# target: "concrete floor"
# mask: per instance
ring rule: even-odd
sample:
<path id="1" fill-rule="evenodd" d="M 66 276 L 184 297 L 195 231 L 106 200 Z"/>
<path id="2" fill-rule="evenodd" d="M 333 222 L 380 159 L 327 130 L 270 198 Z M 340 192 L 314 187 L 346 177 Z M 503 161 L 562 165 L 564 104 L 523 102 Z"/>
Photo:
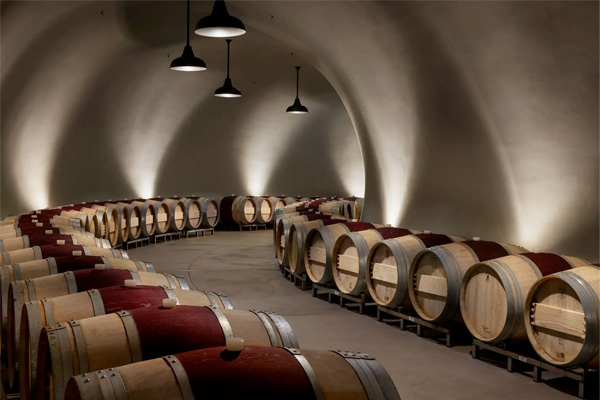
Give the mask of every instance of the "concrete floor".
<path id="1" fill-rule="evenodd" d="M 494 364 L 472 359 L 469 353 L 471 346 L 457 346 L 450 348 L 432 338 L 421 338 L 410 332 L 379 322 L 374 318 L 354 312 L 312 297 L 310 291 L 302 291 L 283 278 L 273 254 L 272 231 L 218 232 L 213 236 L 185 239 L 129 250 L 130 257 L 152 262 L 159 272 L 173 272 L 184 276 L 193 288 L 220 291 L 229 296 L 237 309 L 254 309 L 274 311 L 283 315 L 293 327 L 302 348 L 362 351 L 374 356 L 387 370 L 394 381 L 403 400 L 454 399 L 522 399 L 533 400 L 574 399 L 577 392 L 577 385 L 573 382 L 544 373 L 545 383 L 534 383 L 526 373 L 507 373 L 502 363 Z M 597 398 L 597 380 L 589 386 L 593 393 L 591 398 Z"/>

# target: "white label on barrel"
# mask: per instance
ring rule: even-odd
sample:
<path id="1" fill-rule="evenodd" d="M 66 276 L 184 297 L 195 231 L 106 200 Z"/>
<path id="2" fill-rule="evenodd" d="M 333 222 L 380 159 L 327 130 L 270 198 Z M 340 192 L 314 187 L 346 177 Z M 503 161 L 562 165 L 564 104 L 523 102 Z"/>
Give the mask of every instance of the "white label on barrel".
<path id="1" fill-rule="evenodd" d="M 423 233 L 425 234 L 429 234 L 432 232 L 429 230 L 424 230 Z"/>
<path id="2" fill-rule="evenodd" d="M 51 230 L 45 230 L 45 234 L 48 235 L 54 234 L 53 233 L 53 231 Z"/>
<path id="3" fill-rule="evenodd" d="M 106 265 L 104 264 L 95 264 L 95 267 L 94 265 L 95 270 L 104 270 L 106 269 Z"/>
<path id="4" fill-rule="evenodd" d="M 518 356 L 519 361 L 526 362 L 529 360 L 527 358 L 522 356 Z"/>
<path id="5" fill-rule="evenodd" d="M 41 214 L 41 211 L 40 210 L 36 210 L 35 213 L 37 214 Z"/>
<path id="6" fill-rule="evenodd" d="M 72 256 L 77 256 L 75 257 L 82 256 L 82 251 L 78 250 L 77 251 L 73 251 L 72 254 Z"/>
<path id="7" fill-rule="evenodd" d="M 415 318 L 411 316 L 409 316 L 408 319 L 409 321 L 414 322 L 415 322 Z"/>
<path id="8" fill-rule="evenodd" d="M 137 286 L 137 281 L 133 279 L 128 279 L 124 281 L 124 286 L 129 287 L 133 287 Z"/>
<path id="9" fill-rule="evenodd" d="M 56 243 L 58 245 L 65 245 L 65 240 L 57 240 Z"/>
<path id="10" fill-rule="evenodd" d="M 43 223 L 36 223 L 36 227 L 43 227 Z"/>
<path id="11" fill-rule="evenodd" d="M 166 298 L 164 300 L 163 298 L 162 304 L 164 308 L 172 308 L 176 307 L 177 303 L 177 301 L 176 299 Z"/>
<path id="12" fill-rule="evenodd" d="M 480 239 L 480 237 L 473 237 L 473 241 L 479 241 Z"/>

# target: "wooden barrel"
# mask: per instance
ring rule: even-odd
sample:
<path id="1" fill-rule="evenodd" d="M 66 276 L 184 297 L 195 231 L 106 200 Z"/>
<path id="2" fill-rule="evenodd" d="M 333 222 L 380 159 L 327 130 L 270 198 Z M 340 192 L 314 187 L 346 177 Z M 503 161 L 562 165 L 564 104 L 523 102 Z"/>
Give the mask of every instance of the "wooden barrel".
<path id="1" fill-rule="evenodd" d="M 341 221 L 336 218 L 326 218 L 310 221 L 293 223 L 289 231 L 287 247 L 287 259 L 290 270 L 294 273 L 300 275 L 306 272 L 303 256 L 303 247 L 308 233 L 315 229 L 325 226 L 339 223 Z"/>
<path id="2" fill-rule="evenodd" d="M 139 201 L 133 201 L 129 204 L 139 207 L 141 213 L 140 220 L 141 236 L 146 237 L 150 237 L 154 235 L 156 231 L 157 225 L 157 211 L 153 204 Z"/>
<path id="3" fill-rule="evenodd" d="M 103 238 L 105 238 L 111 242 L 113 246 L 119 243 L 119 239 L 123 237 L 127 237 L 127 226 L 121 227 L 121 217 L 118 211 L 115 207 L 110 207 L 96 204 L 91 206 L 94 208 L 82 208 L 81 211 L 88 210 L 94 210 L 99 219 L 105 219 L 106 227 Z M 121 232 L 122 228 L 125 232 Z"/>
<path id="4" fill-rule="evenodd" d="M 0 240 L 0 251 L 11 251 L 29 248 L 34 246 L 55 245 L 67 244 L 71 245 L 76 244 L 85 245 L 90 247 L 111 248 L 111 243 L 104 239 L 96 239 L 91 233 L 87 232 L 90 236 L 85 236 L 69 234 L 33 235 L 31 236 L 27 235 L 17 238 Z"/>
<path id="5" fill-rule="evenodd" d="M 245 346 L 241 351 L 228 351 L 226 347 L 216 347 L 192 351 L 118 367 L 107 372 L 98 372 L 74 376 L 67 384 L 65 400 L 110 399 L 116 392 L 120 398 L 154 400 L 163 399 L 210 399 L 229 400 L 250 399 L 273 400 L 305 400 L 309 399 L 358 400 L 374 399 L 399 400 L 398 392 L 385 369 L 373 358 L 365 354 L 340 351 L 311 350 L 287 348 Z M 111 379 L 102 379 L 103 375 Z"/>
<path id="6" fill-rule="evenodd" d="M 113 286 L 37 301 L 24 305 L 21 318 L 19 347 L 15 347 L 15 323 L 11 321 L 10 314 L 8 321 L 8 338 L 7 345 L 9 376 L 9 382 L 13 382 L 15 374 L 15 363 L 18 353 L 19 365 L 31 364 L 31 379 L 30 383 L 24 382 L 26 388 L 31 387 L 31 383 L 35 381 L 37 355 L 39 335 L 44 326 L 67 322 L 73 319 L 80 319 L 144 307 L 157 307 L 162 305 L 163 299 L 170 298 L 175 299 L 177 304 L 186 305 L 208 306 L 212 305 L 218 308 L 233 308 L 227 296 L 216 293 L 195 291 L 154 286 L 137 286 L 133 287 Z"/>
<path id="7" fill-rule="evenodd" d="M 121 243 L 127 241 L 129 236 L 129 230 L 130 228 L 129 223 L 130 219 L 129 214 L 129 208 L 118 205 L 114 203 L 105 203 L 103 204 L 99 204 L 93 205 L 92 209 L 99 209 L 104 211 L 114 212 L 111 210 L 115 210 L 117 214 L 117 223 L 115 228 L 116 238 L 116 243 Z"/>
<path id="8" fill-rule="evenodd" d="M 156 221 L 155 234 L 163 234 L 168 232 L 171 225 L 171 213 L 169 207 L 169 205 L 160 200 L 147 199 L 144 203 L 153 205 L 156 211 Z"/>
<path id="9" fill-rule="evenodd" d="M 139 239 L 142 233 L 142 212 L 139 206 L 128 203 L 118 202 L 113 204 L 118 210 L 123 209 L 127 209 L 127 212 L 122 211 L 122 216 L 126 218 L 124 222 L 127 227 L 128 236 L 125 241 L 134 240 Z"/>
<path id="10" fill-rule="evenodd" d="M 77 256 L 84 255 L 90 255 L 120 258 L 129 258 L 126 251 L 120 250 L 99 248 L 82 245 L 46 245 L 42 246 L 36 246 L 24 249 L 0 253 L 0 265 L 13 264 L 42 259 L 49 257 L 54 257 L 68 255 L 73 255 Z"/>
<path id="11" fill-rule="evenodd" d="M 334 244 L 332 254 L 332 274 L 337 287 L 343 293 L 351 295 L 359 295 L 365 293 L 367 289 L 366 273 L 367 269 L 367 259 L 373 247 L 384 240 L 394 238 L 415 234 L 420 232 L 402 228 L 384 227 L 357 232 L 350 232 L 339 237 Z"/>
<path id="12" fill-rule="evenodd" d="M 329 283 L 333 280 L 332 269 L 332 256 L 334 244 L 339 237 L 346 233 L 366 230 L 383 226 L 369 223 L 347 222 L 341 222 L 341 223 L 329 225 L 312 231 L 308 233 L 303 249 L 303 259 L 307 274 L 314 283 L 321 284 Z"/>
<path id="13" fill-rule="evenodd" d="M 368 269 L 365 275 L 369 292 L 376 303 L 388 307 L 401 306 L 405 308 L 411 308 L 410 299 L 408 293 L 408 276 L 411 263 L 417 254 L 424 249 L 464 240 L 461 238 L 438 234 L 422 233 L 418 234 L 384 240 L 372 248 L 366 262 Z"/>
<path id="14" fill-rule="evenodd" d="M 22 236 L 26 234 L 45 233 L 46 230 L 51 230 L 55 233 L 61 233 L 66 234 L 76 232 L 81 232 L 85 229 L 75 227 L 68 225 L 55 225 L 49 222 L 45 223 L 37 222 L 33 223 L 22 224 L 19 226 L 6 231 L 0 232 L 0 239 L 9 239 L 18 237 Z"/>
<path id="15" fill-rule="evenodd" d="M 283 317 L 274 313 L 253 311 L 221 310 L 210 307 L 178 306 L 174 308 L 145 308 L 105 315 L 48 327 L 42 330 L 39 347 L 37 380 L 34 391 L 38 399 L 47 398 L 62 399 L 67 381 L 72 376 L 103 369 L 111 368 L 182 352 L 225 345 L 228 337 L 243 337 L 245 345 L 269 347 L 299 347 L 291 327 Z"/>
<path id="16" fill-rule="evenodd" d="M 244 225 L 254 223 L 256 216 L 256 205 L 253 198 L 244 196 L 226 196 L 221 199 L 219 203 L 219 210 L 222 223 L 226 226 Z"/>
<path id="17" fill-rule="evenodd" d="M 184 278 L 172 274 L 143 272 L 121 269 L 105 269 L 101 270 L 91 269 L 69 271 L 59 274 L 12 282 L 9 287 L 7 313 L 7 320 L 12 317 L 16 322 L 20 321 L 22 307 L 25 303 L 48 298 L 52 298 L 99 288 L 122 285 L 127 280 L 134 280 L 138 285 L 155 286 L 163 286 L 178 289 L 190 290 Z M 15 326 L 15 337 L 19 338 L 19 326 Z"/>
<path id="18" fill-rule="evenodd" d="M 275 211 L 284 207 L 285 203 L 280 198 L 273 196 L 264 196 L 264 197 L 271 205 L 271 207 L 273 211 L 273 216 L 275 212 Z"/>
<path id="19" fill-rule="evenodd" d="M 597 369 L 599 365 L 599 343 L 598 339 L 600 335 L 599 323 L 600 297 L 600 270 L 595 266 L 590 265 L 560 272 L 544 277 L 534 283 L 526 298 L 526 307 L 525 324 L 528 337 L 531 344 L 537 353 L 547 362 L 563 367 L 569 367 L 580 366 Z"/>
<path id="20" fill-rule="evenodd" d="M 282 200 L 283 202 L 286 206 L 289 205 L 296 203 L 298 203 L 298 202 L 295 197 L 291 197 L 287 196 L 289 197 L 283 197 Z"/>
<path id="21" fill-rule="evenodd" d="M 307 214 L 289 217 L 280 219 L 277 225 L 275 244 L 275 250 L 278 260 L 281 265 L 288 266 L 288 256 L 289 246 L 288 246 L 291 228 L 295 223 L 319 220 L 328 220 L 332 217 L 328 215 L 314 214 Z M 340 223 L 340 220 L 336 221 Z"/>
<path id="22" fill-rule="evenodd" d="M 207 198 L 201 197 L 197 199 L 200 202 L 202 210 L 202 218 L 201 222 L 200 227 L 208 229 L 211 228 L 215 228 L 219 221 L 219 205 L 215 200 Z"/>
<path id="23" fill-rule="evenodd" d="M 527 294 L 535 281 L 544 276 L 576 267 L 588 265 L 589 261 L 578 258 L 546 253 L 524 253 L 490 260 L 471 266 L 464 274 L 460 292 L 460 307 L 463 321 L 473 336 L 482 341 L 495 343 L 505 341 L 518 342 L 527 340 L 523 310 Z"/>
<path id="24" fill-rule="evenodd" d="M 8 295 L 10 283 L 16 281 L 27 280 L 57 274 L 65 272 L 93 268 L 97 265 L 104 268 L 125 269 L 144 272 L 155 272 L 154 266 L 148 262 L 118 258 L 112 258 L 100 256 L 61 256 L 59 257 L 50 257 L 43 259 L 16 264 L 0 266 L 0 292 L 2 319 L 1 331 L 2 345 L 2 353 L 5 353 L 7 321 Z"/>
<path id="25" fill-rule="evenodd" d="M 448 244 L 421 251 L 412 262 L 408 277 L 409 283 L 409 294 L 412 306 L 424 320 L 440 323 L 453 319 L 461 320 L 459 309 L 459 297 L 462 277 L 469 267 L 476 263 L 513 254 L 523 253 L 528 251 L 518 246 L 488 241 L 471 240 L 462 242 Z"/>
<path id="26" fill-rule="evenodd" d="M 186 212 L 186 206 L 183 200 L 166 198 L 161 200 L 166 204 L 169 210 L 170 217 L 169 218 L 169 226 L 168 230 L 172 232 L 178 232 L 183 230 L 186 226 L 188 218 Z"/>
<path id="27" fill-rule="evenodd" d="M 184 229 L 188 230 L 194 230 L 200 228 L 202 223 L 203 216 L 203 212 L 202 205 L 197 198 L 189 198 L 188 197 L 179 199 L 184 203 L 185 209 L 185 214 L 186 216 Z"/>
<path id="28" fill-rule="evenodd" d="M 81 211 L 71 210 L 62 210 L 60 216 L 53 217 L 50 221 L 55 221 L 59 218 L 79 218 L 82 222 L 80 227 L 88 231 L 94 233 L 95 236 L 101 238 L 106 238 L 106 232 L 108 223 L 107 220 L 108 216 L 86 207 L 82 207 Z"/>
<path id="29" fill-rule="evenodd" d="M 255 212 L 255 222 L 259 224 L 264 224 L 269 223 L 273 220 L 274 210 L 271 203 L 267 199 L 260 197 L 253 197 L 256 209 Z"/>

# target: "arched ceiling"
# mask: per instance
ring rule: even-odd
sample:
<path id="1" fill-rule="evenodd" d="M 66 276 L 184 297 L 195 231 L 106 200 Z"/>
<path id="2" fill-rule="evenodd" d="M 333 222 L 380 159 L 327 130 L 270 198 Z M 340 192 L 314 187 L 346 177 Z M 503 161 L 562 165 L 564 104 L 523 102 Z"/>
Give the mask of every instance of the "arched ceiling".
<path id="1" fill-rule="evenodd" d="M 232 80 L 245 94 L 243 102 L 218 102 L 210 95 L 224 78 L 225 42 L 192 36 L 195 54 L 208 62 L 209 70 L 198 75 L 176 74 L 165 67 L 183 49 L 184 2 L 84 2 L 3 4 L 2 23 L 2 183 L 31 200 L 44 184 L 62 188 L 55 193 L 66 193 L 73 176 L 101 171 L 112 178 L 111 186 L 86 184 L 68 196 L 143 194 L 159 191 L 222 193 L 224 180 L 233 192 L 334 192 L 360 195 L 365 188 L 367 220 L 506 241 L 537 249 L 598 258 L 599 191 L 598 118 L 598 4 L 594 2 L 480 2 L 230 1 L 229 10 L 247 24 L 248 34 L 232 42 Z M 281 112 L 293 99 L 293 68 L 301 63 L 301 99 L 310 109 L 310 118 L 294 118 Z M 211 2 L 193 1 L 192 23 L 210 11 Z M 90 163 L 74 173 L 68 169 L 83 153 Z M 188 172 L 196 169 L 214 175 L 199 182 Z M 31 155 L 24 172 L 14 173 L 19 161 Z M 73 154 L 69 142 L 90 150 Z M 49 161 L 57 147 L 64 162 Z M 28 180 L 31 170 L 41 174 L 39 179 Z M 67 199 L 57 195 L 52 202 Z"/>

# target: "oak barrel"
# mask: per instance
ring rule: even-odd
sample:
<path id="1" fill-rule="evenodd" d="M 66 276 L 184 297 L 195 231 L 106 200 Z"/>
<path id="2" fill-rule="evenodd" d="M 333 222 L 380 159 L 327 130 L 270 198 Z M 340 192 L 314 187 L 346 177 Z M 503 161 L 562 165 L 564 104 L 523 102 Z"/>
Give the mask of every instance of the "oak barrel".
<path id="1" fill-rule="evenodd" d="M 369 293 L 377 304 L 388 307 L 401 306 L 405 308 L 411 308 L 410 299 L 408 293 L 408 286 L 410 282 L 408 276 L 411 263 L 417 254 L 424 249 L 463 240 L 465 239 L 439 234 L 421 233 L 415 235 L 411 235 L 385 240 L 375 245 L 371 250 L 366 262 L 367 266 L 366 279 Z"/>
<path id="2" fill-rule="evenodd" d="M 5 355 L 6 341 L 8 300 L 9 287 L 11 282 L 32 279 L 62 273 L 68 271 L 74 271 L 85 269 L 93 268 L 97 265 L 104 268 L 125 269 L 135 270 L 145 272 L 155 272 L 154 266 L 150 263 L 142 261 L 117 258 L 112 258 L 100 256 L 62 256 L 58 257 L 50 257 L 43 259 L 16 264 L 0 266 L 0 295 L 2 323 L 1 327 L 2 351 Z"/>
<path id="3" fill-rule="evenodd" d="M 20 364 L 31 360 L 31 364 L 35 363 L 37 359 L 38 341 L 41 330 L 44 326 L 67 322 L 73 319 L 79 319 L 108 314 L 120 311 L 146 307 L 156 307 L 161 306 L 164 299 L 169 298 L 175 299 L 177 303 L 182 305 L 213 306 L 220 308 L 233 308 L 227 296 L 217 293 L 196 291 L 153 286 L 143 286 L 139 285 L 134 287 L 116 286 L 90 290 L 83 292 L 28 303 L 23 307 L 20 325 L 18 355 Z M 9 374 L 9 383 L 14 379 L 14 370 L 17 353 L 15 345 L 15 328 L 9 316 L 8 325 L 8 341 L 7 345 Z M 31 381 L 23 386 L 27 389 L 35 380 L 36 365 L 31 365 Z"/>
<path id="4" fill-rule="evenodd" d="M 142 212 L 139 206 L 133 204 L 121 202 L 118 202 L 113 205 L 119 210 L 120 208 L 127 209 L 127 213 L 123 212 L 122 214 L 125 218 L 125 223 L 128 229 L 128 235 L 126 239 L 127 241 L 131 240 L 135 240 L 139 239 L 142 234 Z"/>
<path id="5" fill-rule="evenodd" d="M 72 376 L 97 370 L 111 368 L 182 352 L 225 345 L 228 337 L 243 338 L 246 345 L 269 347 L 299 347 L 291 327 L 282 316 L 268 312 L 215 309 L 211 307 L 177 306 L 173 308 L 143 308 L 79 320 L 47 327 L 42 330 L 39 346 L 37 380 L 34 391 L 38 398 L 62 399 L 67 381 Z"/>
<path id="6" fill-rule="evenodd" d="M 203 212 L 202 205 L 198 199 L 185 197 L 180 199 L 184 203 L 185 211 L 185 223 L 184 228 L 187 230 L 194 230 L 200 228 L 202 222 L 203 216 Z"/>
<path id="7" fill-rule="evenodd" d="M 207 198 L 201 197 L 198 200 L 202 207 L 202 212 L 203 214 L 200 227 L 204 228 L 215 228 L 219 221 L 219 208 L 218 204 L 215 200 Z"/>
<path id="8" fill-rule="evenodd" d="M 85 235 L 67 234 L 53 234 L 25 235 L 17 238 L 0 240 L 0 251 L 13 251 L 28 248 L 35 246 L 54 245 L 66 244 L 71 245 L 77 244 L 84 245 L 91 247 L 110 248 L 113 246 L 105 239 L 96 239 L 91 233 L 87 232 L 89 236 Z"/>
<path id="9" fill-rule="evenodd" d="M 124 242 L 128 240 L 130 227 L 129 208 L 120 206 L 114 203 L 105 203 L 93 205 L 92 209 L 98 209 L 102 210 L 106 212 L 114 212 L 111 210 L 115 210 L 117 214 L 115 231 L 116 237 L 116 242 L 115 244 Z"/>
<path id="10" fill-rule="evenodd" d="M 307 235 L 303 249 L 303 259 L 307 274 L 312 282 L 319 284 L 329 283 L 333 280 L 332 271 L 332 257 L 334 244 L 339 237 L 346 233 L 359 231 L 382 227 L 382 225 L 354 222 L 342 222 L 313 230 Z"/>
<path id="11" fill-rule="evenodd" d="M 482 341 L 495 343 L 506 341 L 518 342 L 527 340 L 523 310 L 527 294 L 534 283 L 541 277 L 576 267 L 588 265 L 589 261 L 578 258 L 558 255 L 549 253 L 525 253 L 517 255 L 511 255 L 478 263 L 470 267 L 464 274 L 460 291 L 460 307 L 463 321 L 473 336 Z"/>
<path id="12" fill-rule="evenodd" d="M 425 320 L 440 323 L 453 319 L 461 320 L 459 301 L 460 289 L 463 275 L 469 267 L 476 263 L 513 254 L 528 252 L 519 246 L 488 241 L 470 240 L 462 242 L 446 244 L 421 251 L 412 262 L 408 277 L 409 285 L 409 294 L 412 306 L 417 313 Z"/>
<path id="13" fill-rule="evenodd" d="M 141 236 L 145 237 L 149 237 L 154 235 L 156 231 L 157 223 L 157 211 L 154 205 L 150 203 L 139 201 L 131 201 L 130 204 L 139 207 L 141 215 L 140 220 Z"/>
<path id="14" fill-rule="evenodd" d="M 149 199 L 144 201 L 144 203 L 154 206 L 156 213 L 155 234 L 163 234 L 168 232 L 171 225 L 171 213 L 169 207 L 169 205 L 160 200 Z"/>
<path id="15" fill-rule="evenodd" d="M 526 307 L 525 324 L 528 337 L 531 344 L 535 350 L 543 359 L 552 364 L 564 367 L 582 366 L 597 369 L 599 365 L 599 342 L 600 332 L 599 327 L 600 313 L 600 268 L 590 265 L 560 272 L 544 277 L 534 283 L 525 301 Z"/>
<path id="16" fill-rule="evenodd" d="M 163 399 L 178 400 L 205 399 L 233 400 L 246 399 L 277 400 L 307 400 L 311 399 L 346 400 L 362 400 L 373 399 L 400 400 L 398 392 L 385 369 L 373 358 L 365 354 L 339 351 L 310 350 L 287 348 L 245 346 L 241 351 L 228 351 L 225 346 L 192 351 L 127 365 L 104 371 L 75 376 L 67 383 L 65 400 L 108 399 L 116 393 L 122 398 L 153 400 Z"/>
<path id="17" fill-rule="evenodd" d="M 287 246 L 287 259 L 290 270 L 294 273 L 300 275 L 306 272 L 303 256 L 303 247 L 308 233 L 315 229 L 325 226 L 339 223 L 340 219 L 336 217 L 327 216 L 331 218 L 318 219 L 304 222 L 296 222 L 291 225 L 289 232 Z"/>
<path id="18" fill-rule="evenodd" d="M 186 211 L 186 205 L 182 200 L 178 199 L 164 198 L 166 199 L 162 199 L 163 204 L 166 204 L 169 210 L 169 231 L 174 232 L 178 232 L 183 230 L 186 226 L 188 218 Z"/>
<path id="19" fill-rule="evenodd" d="M 367 269 L 367 259 L 372 248 L 383 240 L 415 234 L 420 232 L 402 228 L 384 227 L 355 232 L 350 232 L 339 237 L 334 244 L 332 252 L 332 274 L 336 285 L 341 292 L 350 295 L 359 295 L 365 293 L 367 289 L 366 273 Z"/>
<path id="20" fill-rule="evenodd" d="M 36 260 L 51 257 L 69 255 L 92 255 L 119 258 L 128 258 L 126 251 L 120 250 L 91 247 L 83 245 L 46 245 L 42 246 L 37 246 L 9 252 L 0 252 L 0 265 L 13 264 Z"/>
<path id="21" fill-rule="evenodd" d="M 255 222 L 259 224 L 264 224 L 269 223 L 273 220 L 274 210 L 271 203 L 267 199 L 260 197 L 253 197 L 256 209 Z"/>
<path id="22" fill-rule="evenodd" d="M 232 196 L 234 195 L 221 198 L 219 205 L 219 211 L 222 223 L 226 226 L 245 225 L 254 223 L 256 216 L 256 205 L 254 199 L 246 196 Z"/>

